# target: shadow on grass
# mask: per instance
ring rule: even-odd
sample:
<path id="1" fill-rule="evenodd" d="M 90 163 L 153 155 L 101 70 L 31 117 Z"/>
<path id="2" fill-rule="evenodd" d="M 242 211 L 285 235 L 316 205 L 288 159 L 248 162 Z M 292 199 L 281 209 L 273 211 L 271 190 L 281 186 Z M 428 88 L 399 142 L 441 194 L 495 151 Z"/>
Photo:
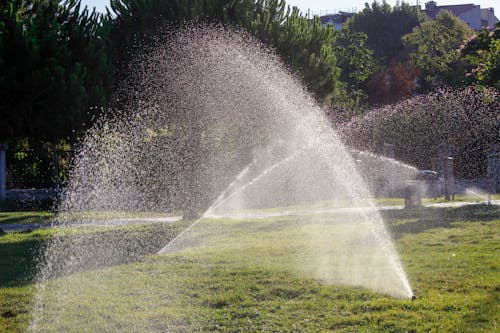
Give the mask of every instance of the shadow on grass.
<path id="1" fill-rule="evenodd" d="M 86 232 L 82 230 L 75 234 L 66 235 L 62 234 L 54 234 L 50 236 L 35 233 L 22 235 L 20 240 L 0 243 L 0 287 L 19 286 L 33 283 L 39 266 L 43 261 L 41 254 L 48 243 L 51 271 L 43 278 L 52 278 L 72 273 L 123 264 L 137 261 L 146 255 L 155 253 L 184 229 L 183 222 L 169 224 L 151 225 L 128 229 Z"/>
<path id="2" fill-rule="evenodd" d="M 0 287 L 25 285 L 33 282 L 42 249 L 47 240 L 58 250 L 51 254 L 52 258 L 60 256 L 63 260 L 54 262 L 57 266 L 47 278 L 88 270 L 133 262 L 139 260 L 145 255 L 155 253 L 184 229 L 188 225 L 183 222 L 157 225 L 153 225 L 124 229 L 88 232 L 83 229 L 75 234 L 67 235 L 53 235 L 34 233 L 24 235 L 14 242 L 0 242 Z M 408 233 L 417 234 L 430 229 L 441 228 L 457 228 L 456 222 L 463 221 L 467 223 L 472 223 L 500 219 L 500 206 L 470 205 L 456 208 L 423 208 L 412 210 L 390 210 L 381 212 L 394 238 L 398 239 Z M 290 221 L 283 221 L 284 225 Z"/>
<path id="3" fill-rule="evenodd" d="M 36 270 L 36 259 L 38 257 L 44 241 L 44 237 L 26 234 L 24 241 L 16 242 L 0 243 L 0 287 L 17 286 L 28 284 L 33 281 Z"/>
<path id="4" fill-rule="evenodd" d="M 52 222 L 53 218 L 53 214 L 48 212 L 44 213 L 36 212 L 0 212 L 0 229 L 3 224 L 23 224 L 44 223 L 48 223 Z"/>
<path id="5" fill-rule="evenodd" d="M 462 221 L 469 223 L 482 222 L 496 220 L 500 219 L 500 206 L 496 205 L 491 205 L 481 204 L 479 205 L 470 205 L 459 207 L 450 208 L 422 207 L 417 209 L 407 210 L 392 210 L 382 211 L 381 213 L 394 238 L 398 239 L 404 235 L 410 233 L 415 234 L 423 232 L 430 229 L 441 228 L 454 228 L 458 226 L 454 223 Z"/>

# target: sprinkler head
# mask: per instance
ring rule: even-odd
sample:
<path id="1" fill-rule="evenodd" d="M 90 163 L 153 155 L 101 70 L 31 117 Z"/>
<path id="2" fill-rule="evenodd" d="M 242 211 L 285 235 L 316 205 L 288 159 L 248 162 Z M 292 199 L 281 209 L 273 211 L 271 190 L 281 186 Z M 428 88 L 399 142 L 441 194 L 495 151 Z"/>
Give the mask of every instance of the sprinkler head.
<path id="1" fill-rule="evenodd" d="M 412 301 L 417 299 L 417 296 L 416 295 L 412 295 L 411 299 Z"/>

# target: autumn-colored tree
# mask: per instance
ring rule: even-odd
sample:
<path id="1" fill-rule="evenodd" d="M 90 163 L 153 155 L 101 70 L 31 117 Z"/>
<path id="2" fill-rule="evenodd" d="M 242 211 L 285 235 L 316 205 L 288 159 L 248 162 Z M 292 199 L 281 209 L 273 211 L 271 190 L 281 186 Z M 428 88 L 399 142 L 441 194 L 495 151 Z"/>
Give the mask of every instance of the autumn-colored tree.
<path id="1" fill-rule="evenodd" d="M 361 85 L 371 104 L 383 104 L 395 102 L 401 98 L 407 96 L 412 93 L 415 73 L 413 66 L 407 64 L 405 47 L 401 38 L 419 24 L 427 19 L 420 9 L 405 2 L 399 3 L 392 7 L 385 1 L 379 2 L 374 0 L 370 6 L 367 2 L 362 11 L 354 15 L 347 23 L 347 30 L 352 33 L 362 33 L 367 35 L 366 46 L 373 51 L 373 58 L 376 66 L 372 67 L 371 74 Z"/>
<path id="2" fill-rule="evenodd" d="M 407 63 L 402 63 L 398 61 L 392 61 L 389 67 L 375 75 L 368 83 L 367 88 L 367 92 L 369 96 L 369 100 L 371 104 L 387 104 L 394 103 L 415 93 L 417 86 L 416 82 L 417 76 L 417 70 Z"/>

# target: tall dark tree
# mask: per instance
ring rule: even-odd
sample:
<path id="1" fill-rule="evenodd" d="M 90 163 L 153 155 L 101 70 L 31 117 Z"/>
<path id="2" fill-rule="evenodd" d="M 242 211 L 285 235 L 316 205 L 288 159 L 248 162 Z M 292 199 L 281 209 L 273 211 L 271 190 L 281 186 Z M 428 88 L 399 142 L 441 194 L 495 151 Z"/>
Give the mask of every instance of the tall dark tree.
<path id="1" fill-rule="evenodd" d="M 377 67 L 373 55 L 373 51 L 368 48 L 366 44 L 367 36 L 363 33 L 352 33 L 345 29 L 337 31 L 334 44 L 334 51 L 337 58 L 337 65 L 341 71 L 339 79 L 342 83 L 346 85 L 346 92 L 349 96 L 345 100 L 351 103 L 342 107 L 358 107 L 366 100 L 367 96 L 366 92 L 364 91 L 367 80 L 373 75 Z"/>
<path id="2" fill-rule="evenodd" d="M 193 21 L 200 22 L 219 23 L 248 31 L 265 43 L 276 49 L 283 59 L 306 83 L 318 99 L 331 104 L 341 97 L 341 87 L 338 83 L 339 70 L 337 66 L 332 46 L 334 39 L 333 28 L 322 27 L 317 18 L 312 21 L 301 15 L 298 9 L 290 9 L 283 0 L 217 0 L 213 1 L 189 0 L 111 0 L 111 10 L 107 16 L 107 25 L 110 32 L 115 63 L 119 69 L 126 69 L 131 59 L 137 55 L 146 53 L 168 36 L 167 31 Z"/>
<path id="3" fill-rule="evenodd" d="M 380 65 L 387 66 L 394 60 L 400 60 L 395 58 L 403 56 L 404 48 L 401 38 L 404 35 L 411 32 L 413 28 L 425 20 L 425 16 L 418 7 L 403 2 L 392 7 L 388 4 L 385 0 L 381 3 L 375 0 L 370 6 L 367 2 L 364 9 L 352 17 L 347 23 L 347 28 L 352 32 L 361 32 L 367 35 L 367 44 L 370 49 L 374 51 L 374 56 L 378 61 Z"/>
<path id="4" fill-rule="evenodd" d="M 9 142 L 8 159 L 8 182 L 14 186 L 53 186 L 52 181 L 63 168 L 59 167 L 60 161 L 64 158 L 59 151 L 69 149 L 67 142 L 72 141 L 90 124 L 93 114 L 100 111 L 100 106 L 104 106 L 110 91 L 113 74 L 113 68 L 108 60 L 105 41 L 98 14 L 80 6 L 80 1 L 74 0 L 63 1 L 57 0 L 5 0 L 0 2 L 0 142 Z"/>
<path id="5" fill-rule="evenodd" d="M 411 82 L 414 75 L 414 67 L 406 61 L 407 52 L 401 38 L 427 19 L 417 6 L 411 6 L 407 3 L 403 2 L 392 7 L 384 0 L 382 3 L 374 0 L 371 6 L 367 3 L 362 11 L 354 15 L 347 23 L 347 28 L 350 33 L 362 33 L 367 35 L 366 45 L 372 50 L 375 64 L 370 76 L 365 80 L 362 86 L 370 104 L 391 103 L 402 97 L 412 93 L 408 91 L 412 86 Z M 395 76 L 395 73 L 404 74 L 402 78 Z"/>
<path id="6" fill-rule="evenodd" d="M 275 48 L 283 59 L 299 76 L 320 101 L 330 105 L 334 103 L 342 103 L 344 94 L 343 88 L 339 81 L 340 71 L 337 65 L 337 59 L 333 45 L 335 35 L 332 27 L 322 27 L 318 17 L 316 17 L 311 21 L 302 16 L 297 8 L 285 10 L 285 1 L 267 1 L 259 3 L 256 18 L 245 28 L 269 45 Z"/>
<path id="7" fill-rule="evenodd" d="M 105 102 L 112 74 L 104 44 L 99 35 L 99 15 L 94 12 L 90 13 L 86 8 L 81 10 L 80 1 L 70 0 L 63 3 L 59 0 L 8 0 L 0 3 L 0 115 L 2 121 L 0 125 L 0 140 L 24 137 L 53 141 L 74 136 L 90 120 L 90 106 L 102 106 Z"/>

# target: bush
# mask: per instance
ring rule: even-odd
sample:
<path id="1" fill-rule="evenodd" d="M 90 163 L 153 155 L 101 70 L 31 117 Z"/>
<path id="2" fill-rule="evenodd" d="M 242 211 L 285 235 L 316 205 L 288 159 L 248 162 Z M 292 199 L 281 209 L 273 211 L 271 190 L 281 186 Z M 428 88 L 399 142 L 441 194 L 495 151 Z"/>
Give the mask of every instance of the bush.
<path id="1" fill-rule="evenodd" d="M 500 130 L 500 119 L 499 115 L 500 103 L 498 92 L 492 89 L 479 89 L 472 86 L 461 90 L 454 90 L 447 88 L 443 88 L 426 95 L 420 95 L 400 102 L 396 104 L 375 108 L 364 115 L 356 117 L 341 126 L 340 132 L 347 144 L 357 149 L 376 151 L 385 143 L 394 144 L 396 148 L 396 155 L 398 159 L 421 168 L 431 168 L 431 158 L 437 155 L 439 144 L 446 144 L 451 146 L 455 160 L 455 172 L 458 177 L 469 178 L 485 177 L 486 173 L 488 153 L 493 146 L 498 144 L 498 134 Z"/>

